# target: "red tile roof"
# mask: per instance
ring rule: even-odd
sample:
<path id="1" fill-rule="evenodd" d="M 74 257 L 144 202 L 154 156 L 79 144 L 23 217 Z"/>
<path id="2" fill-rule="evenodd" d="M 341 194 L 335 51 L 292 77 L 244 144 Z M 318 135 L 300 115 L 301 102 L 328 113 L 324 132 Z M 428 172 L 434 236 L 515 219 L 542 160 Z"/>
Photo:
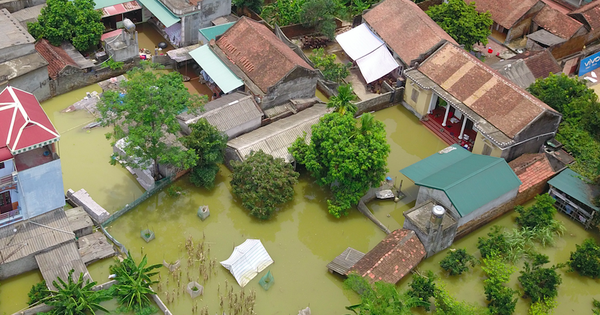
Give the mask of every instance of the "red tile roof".
<path id="1" fill-rule="evenodd" d="M 385 0 L 366 13 L 363 18 L 366 22 L 407 65 L 408 65 L 422 54 L 426 53 L 441 42 L 445 40 L 456 44 L 453 38 L 449 35 L 411 0 Z"/>
<path id="2" fill-rule="evenodd" d="M 542 182 L 547 182 L 555 173 L 549 161 L 546 157 L 544 153 L 539 153 L 537 154 L 525 154 L 510 162 L 509 165 L 518 176 L 522 183 L 519 188 L 519 192 L 524 191 Z"/>
<path id="3" fill-rule="evenodd" d="M 507 136 L 512 139 L 530 123 L 545 111 L 556 111 L 498 73 L 464 50 L 454 45 L 446 44 L 421 64 L 418 70 L 437 84 Z"/>
<path id="4" fill-rule="evenodd" d="M 562 13 L 546 5 L 539 13 L 537 13 L 533 20 L 537 24 L 549 32 L 557 36 L 567 40 L 574 36 L 579 29 L 583 27 L 583 24 L 565 14 Z"/>
<path id="5" fill-rule="evenodd" d="M 586 20 L 590 26 L 592 30 L 599 29 L 600 27 L 600 0 L 597 0 L 583 6 L 578 9 L 571 12 L 570 15 L 575 14 L 581 14 Z"/>
<path id="6" fill-rule="evenodd" d="M 244 16 L 239 21 L 226 31 L 216 43 L 219 48 L 227 55 L 228 59 L 235 64 L 266 94 L 268 88 L 274 85 L 293 69 L 299 66 L 312 70 L 314 69 L 278 38 L 265 26 Z"/>
<path id="7" fill-rule="evenodd" d="M 373 282 L 382 281 L 395 284 L 412 270 L 426 255 L 424 247 L 414 231 L 405 229 L 398 229 L 388 235 L 352 267 L 349 272 L 355 272 Z"/>
<path id="8" fill-rule="evenodd" d="M 525 63 L 532 73 L 536 79 L 539 78 L 544 78 L 548 77 L 550 73 L 557 74 L 561 73 L 562 69 L 558 63 L 549 50 L 543 50 L 545 51 L 538 52 L 524 59 Z"/>
<path id="9" fill-rule="evenodd" d="M 61 71 L 68 65 L 78 67 L 71 57 L 60 47 L 56 47 L 50 44 L 48 40 L 42 39 L 35 44 L 35 48 L 38 52 L 48 63 L 48 71 L 49 75 L 52 79 L 56 79 Z"/>
<path id="10" fill-rule="evenodd" d="M 33 94 L 8 86 L 0 94 L 0 148 L 8 148 L 13 155 L 18 154 L 20 150 L 26 151 L 40 145 L 54 142 L 58 140 L 59 135 Z"/>
<path id="11" fill-rule="evenodd" d="M 540 0 L 473 0 L 476 5 L 477 11 L 482 12 L 489 11 L 492 16 L 492 20 L 503 27 L 509 29 L 533 7 Z M 471 0 L 466 1 L 471 3 Z"/>

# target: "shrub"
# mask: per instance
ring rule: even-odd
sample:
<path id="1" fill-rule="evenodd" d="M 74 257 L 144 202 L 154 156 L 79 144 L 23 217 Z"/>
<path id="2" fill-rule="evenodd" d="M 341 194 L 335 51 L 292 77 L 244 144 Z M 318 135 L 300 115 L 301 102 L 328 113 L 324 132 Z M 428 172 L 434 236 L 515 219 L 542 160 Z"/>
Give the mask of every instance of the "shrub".
<path id="1" fill-rule="evenodd" d="M 430 309 L 430 305 L 429 298 L 434 297 L 436 288 L 434 282 L 436 278 L 432 271 L 428 270 L 425 276 L 423 276 L 417 273 L 413 273 L 412 281 L 409 285 L 410 289 L 408 290 L 407 295 L 412 297 L 417 300 L 417 306 L 424 307 L 428 312 Z"/>
<path id="2" fill-rule="evenodd" d="M 334 81 L 340 83 L 350 74 L 349 70 L 351 65 L 350 63 L 344 64 L 336 63 L 336 58 L 335 54 L 326 54 L 323 48 L 313 49 L 312 54 L 309 58 L 316 68 L 320 69 L 324 76 L 326 80 Z"/>
<path id="3" fill-rule="evenodd" d="M 592 278 L 600 278 L 600 246 L 592 239 L 587 239 L 580 245 L 576 245 L 576 251 L 571 253 L 568 263 L 569 267 L 569 271 L 577 271 L 580 275 Z"/>
<path id="4" fill-rule="evenodd" d="M 515 270 L 515 268 L 506 264 L 502 260 L 497 254 L 492 252 L 488 257 L 483 259 L 482 268 L 488 277 L 484 282 L 484 287 L 486 298 L 488 301 L 488 308 L 491 314 L 508 315 L 514 313 L 517 300 L 515 296 L 517 292 L 514 290 L 505 286 L 505 285 L 509 280 L 511 275 Z"/>
<path id="5" fill-rule="evenodd" d="M 526 261 L 524 267 L 518 279 L 524 290 L 526 297 L 531 298 L 532 303 L 548 301 L 554 300 L 558 293 L 557 287 L 561 284 L 562 280 L 560 276 L 556 271 L 557 267 L 543 268 L 542 265 L 548 263 L 549 261 L 547 256 L 540 254 L 535 254 L 531 265 Z"/>
<path id="6" fill-rule="evenodd" d="M 38 303 L 38 302 L 42 300 L 49 295 L 49 292 L 47 288 L 46 282 L 43 279 L 42 281 L 32 286 L 29 293 L 28 294 L 29 301 L 27 303 L 31 306 Z"/>
<path id="7" fill-rule="evenodd" d="M 497 226 L 493 226 L 492 231 L 488 234 L 488 238 L 478 237 L 477 247 L 480 251 L 481 257 L 484 258 L 488 258 L 494 253 L 501 257 L 506 257 L 510 250 L 510 246 L 506 239 L 505 235 L 501 233 L 501 227 Z"/>
<path id="8" fill-rule="evenodd" d="M 475 257 L 467 253 L 465 249 L 456 249 L 458 250 L 451 249 L 447 254 L 447 255 L 440 263 L 440 267 L 445 270 L 449 272 L 450 275 L 459 275 L 469 270 L 469 263 L 473 268 L 476 263 Z"/>

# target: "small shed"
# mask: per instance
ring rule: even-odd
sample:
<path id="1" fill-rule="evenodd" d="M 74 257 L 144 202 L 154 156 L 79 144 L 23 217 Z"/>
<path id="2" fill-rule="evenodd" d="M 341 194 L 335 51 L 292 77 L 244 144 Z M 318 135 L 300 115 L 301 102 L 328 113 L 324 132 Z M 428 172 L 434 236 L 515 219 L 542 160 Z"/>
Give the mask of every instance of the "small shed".
<path id="1" fill-rule="evenodd" d="M 240 245 L 235 247 L 233 252 L 227 260 L 220 262 L 222 266 L 230 271 L 240 286 L 243 287 L 258 274 L 274 262 L 259 239 L 248 239 Z"/>
<path id="2" fill-rule="evenodd" d="M 421 262 L 426 255 L 425 248 L 414 231 L 406 229 L 398 229 L 389 234 L 385 238 L 363 257 L 350 269 L 349 273 L 356 272 L 361 276 L 372 282 L 382 281 L 395 284 L 399 281 Z"/>
<path id="3" fill-rule="evenodd" d="M 330 273 L 336 273 L 342 276 L 347 276 L 348 272 L 365 254 L 355 249 L 348 247 L 344 252 L 339 255 L 332 261 L 327 265 L 327 267 Z"/>
<path id="4" fill-rule="evenodd" d="M 600 220 L 600 208 L 595 205 L 594 201 L 600 194 L 600 187 L 595 185 L 588 184 L 582 176 L 572 170 L 567 168 L 549 181 L 550 188 L 549 193 L 556 201 L 554 206 L 560 211 L 564 213 L 574 220 L 584 225 L 586 229 L 592 228 L 598 224 Z"/>

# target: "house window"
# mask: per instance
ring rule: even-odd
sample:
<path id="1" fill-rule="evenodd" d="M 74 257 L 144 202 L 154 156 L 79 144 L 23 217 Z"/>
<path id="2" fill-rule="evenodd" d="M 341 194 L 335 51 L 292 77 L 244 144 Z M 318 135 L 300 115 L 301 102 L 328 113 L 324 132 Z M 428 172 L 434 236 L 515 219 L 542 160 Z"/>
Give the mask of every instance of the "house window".
<path id="1" fill-rule="evenodd" d="M 5 166 L 4 162 L 0 162 L 0 169 L 4 169 L 5 167 Z"/>
<path id="2" fill-rule="evenodd" d="M 413 87 L 411 95 L 411 100 L 416 103 L 419 96 L 419 91 L 415 90 L 417 89 Z"/>
<path id="3" fill-rule="evenodd" d="M 482 155 L 488 155 L 489 157 L 490 153 L 491 155 L 492 149 L 489 145 L 485 144 L 484 145 L 484 149 L 483 147 Z"/>

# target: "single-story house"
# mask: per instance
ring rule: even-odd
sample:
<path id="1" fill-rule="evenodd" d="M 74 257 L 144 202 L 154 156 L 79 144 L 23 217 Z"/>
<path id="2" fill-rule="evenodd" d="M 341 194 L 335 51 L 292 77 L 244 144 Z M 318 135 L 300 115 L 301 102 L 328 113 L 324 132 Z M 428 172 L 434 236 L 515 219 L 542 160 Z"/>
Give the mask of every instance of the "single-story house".
<path id="1" fill-rule="evenodd" d="M 447 209 L 458 222 L 458 231 L 463 226 L 490 211 L 514 199 L 518 192 L 521 182 L 505 160 L 501 158 L 474 154 L 455 144 L 399 171 L 419 186 L 419 190 L 416 202 L 416 207 L 431 200 Z"/>
<path id="2" fill-rule="evenodd" d="M 548 49 L 541 51 L 527 51 L 523 53 L 506 60 L 502 60 L 496 63 L 491 65 L 491 68 L 497 71 L 502 75 L 510 80 L 522 88 L 525 89 L 535 82 L 536 79 L 549 77 L 550 73 L 558 74 L 562 72 L 562 69 Z"/>
<path id="3" fill-rule="evenodd" d="M 395 284 L 399 281 L 418 265 L 426 255 L 423 245 L 414 231 L 406 229 L 397 229 L 389 234 L 371 250 L 367 253 L 349 270 L 348 274 L 352 273 L 356 273 L 371 282 L 381 281 L 393 284 Z"/>
<path id="4" fill-rule="evenodd" d="M 277 158 L 281 158 L 288 162 L 292 162 L 293 158 L 287 150 L 297 138 L 306 134 L 306 141 L 309 143 L 312 131 L 311 127 L 319 121 L 321 117 L 330 111 L 325 104 L 316 104 L 311 107 L 291 116 L 282 119 L 228 141 L 225 153 L 225 162 L 229 167 L 231 160 L 242 161 L 251 152 L 260 150 Z"/>
<path id="5" fill-rule="evenodd" d="M 411 66 L 414 61 L 420 61 L 437 49 L 445 42 L 457 44 L 453 38 L 449 35 L 420 8 L 413 1 L 407 0 L 385 0 L 363 14 L 363 22 L 367 24 L 371 31 L 385 42 L 388 48 L 400 64 L 399 74 L 404 69 Z"/>
<path id="6" fill-rule="evenodd" d="M 538 0 L 478 0 L 470 1 L 465 2 L 475 2 L 477 12 L 483 12 L 490 11 L 493 22 L 491 37 L 500 43 L 507 44 L 512 41 L 530 33 L 533 19 L 539 11 L 543 9 L 545 5 L 542 1 Z"/>
<path id="7" fill-rule="evenodd" d="M 569 15 L 584 25 L 588 32 L 585 43 L 588 44 L 600 38 L 600 0 L 595 0 L 590 3 L 583 6 L 575 10 L 570 12 Z"/>
<path id="8" fill-rule="evenodd" d="M 196 122 L 201 119 L 204 118 L 212 125 L 232 139 L 240 135 L 256 129 L 260 127 L 263 114 L 251 95 L 240 92 L 234 92 L 205 104 L 204 111 L 196 115 L 186 112 L 177 116 L 182 132 L 188 136 L 191 132 L 189 125 Z"/>
<path id="9" fill-rule="evenodd" d="M 451 135 L 453 143 L 459 143 L 474 153 L 504 158 L 509 161 L 525 153 L 538 152 L 546 140 L 553 138 L 557 131 L 562 115 L 498 73 L 466 51 L 450 43 L 446 43 L 419 66 L 404 70 L 407 78 L 403 105 L 420 118 L 436 124 L 432 130 L 440 130 Z"/>
<path id="10" fill-rule="evenodd" d="M 547 182 L 550 186 L 549 194 L 556 200 L 555 207 L 560 211 L 564 213 L 574 220 L 584 225 L 586 229 L 592 228 L 596 226 L 600 223 L 600 208 L 596 205 L 596 200 L 600 194 L 600 187 L 588 183 L 586 179 L 571 169 L 567 168 Z"/>
<path id="11" fill-rule="evenodd" d="M 210 49 L 235 76 L 243 81 L 245 92 L 252 94 L 263 111 L 273 107 L 287 103 L 291 99 L 307 99 L 315 96 L 317 80 L 320 76 L 319 72 L 313 68 L 264 25 L 248 18 L 243 17 L 227 30 Z M 207 63 L 195 58 L 203 69 Z"/>
<path id="12" fill-rule="evenodd" d="M 48 62 L 48 74 L 51 80 L 56 80 L 60 77 L 72 75 L 77 72 L 88 72 L 94 65 L 94 63 L 84 58 L 74 47 L 71 43 L 65 42 L 59 46 L 52 46 L 49 41 L 45 39 L 41 39 L 35 44 L 35 48 L 40 55 Z"/>
<path id="13" fill-rule="evenodd" d="M 533 19 L 532 30 L 532 34 L 528 35 L 527 48 L 531 50 L 549 49 L 556 59 L 560 59 L 578 52 L 582 50 L 585 44 L 588 32 L 584 25 L 566 14 L 556 9 L 546 5 L 541 11 L 537 13 Z M 545 40 L 550 38 L 549 43 Z"/>

